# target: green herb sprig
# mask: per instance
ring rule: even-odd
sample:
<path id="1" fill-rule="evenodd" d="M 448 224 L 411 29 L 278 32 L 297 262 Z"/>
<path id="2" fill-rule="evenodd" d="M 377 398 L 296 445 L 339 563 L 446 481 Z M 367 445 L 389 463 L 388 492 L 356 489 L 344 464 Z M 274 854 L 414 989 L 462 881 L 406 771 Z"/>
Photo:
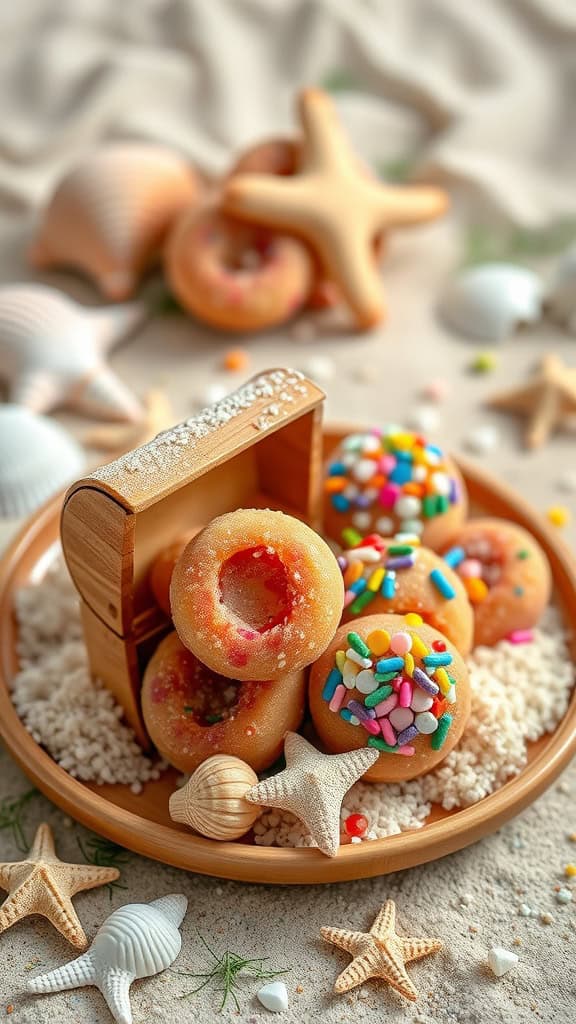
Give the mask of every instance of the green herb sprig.
<path id="1" fill-rule="evenodd" d="M 31 799 L 40 793 L 36 788 L 32 788 L 15 798 L 9 796 L 0 800 L 0 831 L 10 830 L 16 847 L 20 852 L 25 853 L 29 850 L 30 844 L 27 840 L 24 830 L 23 815 Z"/>
<path id="2" fill-rule="evenodd" d="M 469 226 L 465 239 L 464 254 L 464 266 L 494 261 L 511 261 L 529 263 L 533 260 L 555 255 L 576 239 L 576 220 L 568 219 L 547 227 L 531 229 L 507 229 L 478 224 Z"/>
<path id="3" fill-rule="evenodd" d="M 113 867 L 119 870 L 130 861 L 130 854 L 125 848 L 111 841 L 99 836 L 93 835 L 84 842 L 77 836 L 77 843 L 85 859 L 89 863 L 99 867 Z M 129 888 L 118 879 L 107 884 L 110 900 L 114 889 L 125 889 Z"/>
<path id="4" fill-rule="evenodd" d="M 211 983 L 217 984 L 217 990 L 223 994 L 219 1009 L 222 1013 L 230 997 L 233 1001 L 239 1013 L 240 1006 L 236 992 L 239 988 L 238 979 L 242 975 L 247 976 L 260 980 L 268 980 L 289 972 L 290 968 L 282 970 L 271 971 L 263 966 L 269 957 L 248 958 L 228 950 L 219 956 L 208 944 L 202 935 L 198 933 L 201 942 L 210 956 L 211 962 L 206 971 L 201 972 L 173 971 L 172 973 L 195 979 L 203 979 L 197 987 L 178 998 L 187 999 L 194 995 Z"/>

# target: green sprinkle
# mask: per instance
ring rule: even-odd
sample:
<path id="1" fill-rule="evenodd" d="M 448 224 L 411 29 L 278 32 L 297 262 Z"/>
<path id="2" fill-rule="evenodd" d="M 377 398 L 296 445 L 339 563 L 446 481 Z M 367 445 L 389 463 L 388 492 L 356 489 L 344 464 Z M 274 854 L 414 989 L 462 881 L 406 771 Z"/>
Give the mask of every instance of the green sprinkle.
<path id="1" fill-rule="evenodd" d="M 348 643 L 351 648 L 363 658 L 367 658 L 371 656 L 370 648 L 368 646 L 360 636 L 355 632 L 349 632 L 347 636 Z"/>
<path id="2" fill-rule="evenodd" d="M 524 593 L 524 588 L 521 586 L 518 586 L 514 587 L 514 595 L 518 597 L 522 597 Z"/>
<path id="3" fill-rule="evenodd" d="M 387 550 L 387 555 L 395 556 L 408 555 L 412 554 L 414 550 L 413 546 L 406 544 L 400 544 L 396 545 L 391 545 Z"/>
<path id="4" fill-rule="evenodd" d="M 445 513 L 448 509 L 450 504 L 449 499 L 446 495 L 438 495 L 436 498 L 436 513 L 441 514 Z"/>
<path id="5" fill-rule="evenodd" d="M 474 358 L 470 364 L 470 370 L 475 373 L 488 373 L 493 371 L 497 365 L 497 360 L 494 354 L 490 352 L 479 352 Z"/>
<path id="6" fill-rule="evenodd" d="M 367 742 L 367 746 L 375 748 L 383 752 L 387 752 L 396 753 L 398 749 L 397 746 L 392 746 L 388 744 L 383 740 L 378 737 L 370 736 Z"/>
<path id="7" fill-rule="evenodd" d="M 350 606 L 350 610 L 352 614 L 358 614 L 377 596 L 377 592 L 366 590 L 355 599 Z M 367 647 L 368 653 L 368 657 L 370 654 L 369 649 Z"/>
<path id="8" fill-rule="evenodd" d="M 193 707 L 188 705 L 184 705 L 183 708 L 184 712 L 189 713 L 195 712 Z"/>
<path id="9" fill-rule="evenodd" d="M 342 530 L 342 538 L 347 547 L 352 548 L 362 542 L 362 535 L 357 531 L 351 527 L 348 527 Z"/>
<path id="10" fill-rule="evenodd" d="M 223 720 L 223 716 L 216 714 L 205 715 L 205 721 L 209 724 L 215 724 Z"/>
<path id="11" fill-rule="evenodd" d="M 370 708 L 374 707 L 389 696 L 393 691 L 393 686 L 387 685 L 379 688 L 366 696 L 364 702 L 366 707 Z"/>
<path id="12" fill-rule="evenodd" d="M 519 560 L 524 560 L 530 557 L 530 553 L 528 549 L 521 549 L 517 551 L 516 556 Z"/>
<path id="13" fill-rule="evenodd" d="M 438 721 L 438 727 L 431 737 L 431 748 L 436 751 L 441 749 L 446 739 L 454 717 L 448 713 L 444 713 Z"/>
<path id="14" fill-rule="evenodd" d="M 385 673 L 374 673 L 374 676 L 377 682 L 382 682 L 386 683 L 396 678 L 400 673 L 396 671 Z"/>
<path id="15" fill-rule="evenodd" d="M 436 515 L 437 503 L 437 495 L 426 495 L 423 500 L 422 505 L 422 513 L 425 518 L 430 518 Z"/>

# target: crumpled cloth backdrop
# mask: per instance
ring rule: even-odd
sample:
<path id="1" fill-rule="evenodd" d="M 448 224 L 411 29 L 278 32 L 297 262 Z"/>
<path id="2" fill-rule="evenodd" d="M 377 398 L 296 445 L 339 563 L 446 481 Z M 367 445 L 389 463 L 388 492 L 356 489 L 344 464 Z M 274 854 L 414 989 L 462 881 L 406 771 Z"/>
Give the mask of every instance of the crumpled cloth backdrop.
<path id="1" fill-rule="evenodd" d="M 321 81 L 345 68 L 356 89 L 341 99 L 342 113 L 356 143 L 366 156 L 382 160 L 417 151 L 416 170 L 440 179 L 447 174 L 480 192 L 492 207 L 527 225 L 576 214 L 576 9 L 571 0 L 484 0 L 479 4 L 454 0 L 144 0 L 27 0 L 3 4 L 0 13 L 0 190 L 19 204 L 37 201 L 72 158 L 103 137 L 138 136 L 163 141 L 181 149 L 209 172 L 224 171 L 231 150 L 263 135 L 292 129 L 292 97 L 297 86 Z"/>

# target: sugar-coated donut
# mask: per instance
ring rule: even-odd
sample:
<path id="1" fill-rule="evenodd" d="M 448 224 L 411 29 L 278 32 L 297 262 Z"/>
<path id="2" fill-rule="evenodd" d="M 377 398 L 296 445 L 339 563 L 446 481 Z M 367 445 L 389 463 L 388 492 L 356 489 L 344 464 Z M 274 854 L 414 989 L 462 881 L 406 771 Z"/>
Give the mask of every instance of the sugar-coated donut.
<path id="1" fill-rule="evenodd" d="M 395 426 L 347 435 L 331 455 L 325 472 L 324 533 L 335 541 L 342 542 L 342 530 L 351 527 L 363 534 L 375 531 L 384 536 L 405 532 L 419 536 L 422 544 L 436 551 L 441 550 L 449 543 L 465 519 L 467 508 L 467 496 L 461 474 L 453 462 L 441 449 L 418 434 Z"/>
<path id="2" fill-rule="evenodd" d="M 461 577 L 474 610 L 474 644 L 492 645 L 518 631 L 529 629 L 537 623 L 550 599 L 551 587 L 551 572 L 545 553 L 532 535 L 516 524 L 497 518 L 470 519 L 454 537 L 450 548 L 445 554 L 445 559 Z"/>
<path id="3" fill-rule="evenodd" d="M 179 219 L 170 237 L 165 256 L 165 268 L 169 282 L 177 298 L 187 310 L 202 320 L 220 329 L 243 332 L 259 330 L 285 321 L 295 314 L 307 299 L 313 280 L 313 262 L 307 247 L 297 239 L 238 221 L 211 207 L 192 209 Z"/>
<path id="4" fill-rule="evenodd" d="M 145 670 L 142 691 L 142 708 L 145 724 L 151 739 L 163 757 L 182 772 L 192 772 L 207 758 L 219 752 L 240 757 L 257 772 L 269 767 L 281 754 L 285 731 L 299 728 L 304 711 L 306 680 L 305 672 L 299 671 L 285 675 L 281 683 L 268 681 L 239 681 L 223 677 L 204 666 L 181 642 L 177 634 L 173 632 L 162 640 Z"/>
<path id="5" fill-rule="evenodd" d="M 412 611 L 418 613 L 425 622 L 446 636 L 464 657 L 472 647 L 474 625 L 472 608 L 468 599 L 464 583 L 439 555 L 427 548 L 420 546 L 415 537 L 412 542 L 381 538 L 377 535 L 369 536 L 337 558 L 344 576 L 345 591 L 343 621 L 348 623 L 361 616 L 387 613 L 404 614 Z"/>
<path id="6" fill-rule="evenodd" d="M 182 641 L 202 662 L 223 675 L 241 679 L 279 679 L 313 662 L 330 642 L 341 616 L 344 594 L 341 571 L 331 550 L 318 534 L 305 524 L 281 512 L 259 509 L 240 509 L 215 519 L 189 543 L 176 564 L 171 585 L 171 608 L 174 623 Z"/>
<path id="7" fill-rule="evenodd" d="M 152 563 L 149 574 L 149 584 L 155 601 L 166 615 L 170 617 L 170 584 L 175 564 L 191 538 L 199 531 L 199 527 L 182 536 L 168 545 L 159 552 Z"/>
<path id="8" fill-rule="evenodd" d="M 458 651 L 440 632 L 421 622 L 418 615 L 371 615 L 339 628 L 332 642 L 311 670 L 309 686 L 310 708 L 316 732 L 328 752 L 339 753 L 369 745 L 382 751 L 380 758 L 364 777 L 368 781 L 395 782 L 414 778 L 431 770 L 452 750 L 460 738 L 470 714 L 471 698 L 467 669 Z"/>

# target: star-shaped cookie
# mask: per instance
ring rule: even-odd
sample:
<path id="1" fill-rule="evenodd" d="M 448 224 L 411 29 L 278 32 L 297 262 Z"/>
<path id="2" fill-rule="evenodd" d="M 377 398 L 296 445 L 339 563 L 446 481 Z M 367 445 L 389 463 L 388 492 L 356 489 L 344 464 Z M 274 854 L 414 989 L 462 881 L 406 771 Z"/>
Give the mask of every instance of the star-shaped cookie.
<path id="1" fill-rule="evenodd" d="M 285 739 L 284 751 L 286 762 L 284 770 L 252 787 L 246 794 L 246 800 L 260 805 L 288 810 L 301 820 L 308 828 L 312 837 L 322 852 L 333 857 L 338 852 L 340 837 L 340 811 L 343 797 L 351 787 L 379 758 L 379 751 L 367 747 L 336 755 L 326 755 L 320 752 L 299 734 L 288 732 Z"/>
<path id="2" fill-rule="evenodd" d="M 56 855 L 52 832 L 48 824 L 41 824 L 37 830 L 33 845 L 24 861 L 0 863 L 0 888 L 8 891 L 9 895 L 0 908 L 0 932 L 4 931 L 17 921 L 29 915 L 38 914 L 46 917 L 63 936 L 77 949 L 84 950 L 87 945 L 87 939 L 70 899 L 77 893 L 117 880 L 120 872 L 115 868 L 98 867 L 86 864 L 70 864 L 60 861 Z"/>
<path id="3" fill-rule="evenodd" d="M 488 398 L 488 405 L 495 409 L 520 415 L 528 419 L 524 437 L 526 447 L 533 449 L 542 447 L 554 432 L 568 425 L 576 416 L 576 369 L 567 367 L 555 353 L 548 353 L 542 358 L 539 369 L 526 384 Z"/>
<path id="4" fill-rule="evenodd" d="M 443 190 L 433 187 L 384 185 L 369 175 L 351 148 L 341 128 L 331 98 L 320 90 L 311 88 L 303 91 L 299 98 L 299 113 L 303 133 L 302 154 L 298 173 L 292 176 L 242 174 L 233 176 L 225 185 L 223 197 L 224 209 L 233 215 L 302 236 L 316 251 L 329 277 L 336 282 L 361 327 L 371 327 L 383 317 L 384 307 L 381 279 L 374 258 L 374 242 L 382 232 L 394 227 L 413 225 L 439 217 L 447 208 L 447 196 Z"/>
<path id="5" fill-rule="evenodd" d="M 395 924 L 396 910 L 394 901 L 386 900 L 368 933 L 358 932 L 332 927 L 321 927 L 321 935 L 327 941 L 350 953 L 354 959 L 338 977 L 333 989 L 338 993 L 344 993 L 371 978 L 382 978 L 408 1000 L 416 1001 L 418 993 L 405 969 L 405 964 L 438 951 L 443 947 L 439 939 L 422 939 L 397 936 Z"/>

